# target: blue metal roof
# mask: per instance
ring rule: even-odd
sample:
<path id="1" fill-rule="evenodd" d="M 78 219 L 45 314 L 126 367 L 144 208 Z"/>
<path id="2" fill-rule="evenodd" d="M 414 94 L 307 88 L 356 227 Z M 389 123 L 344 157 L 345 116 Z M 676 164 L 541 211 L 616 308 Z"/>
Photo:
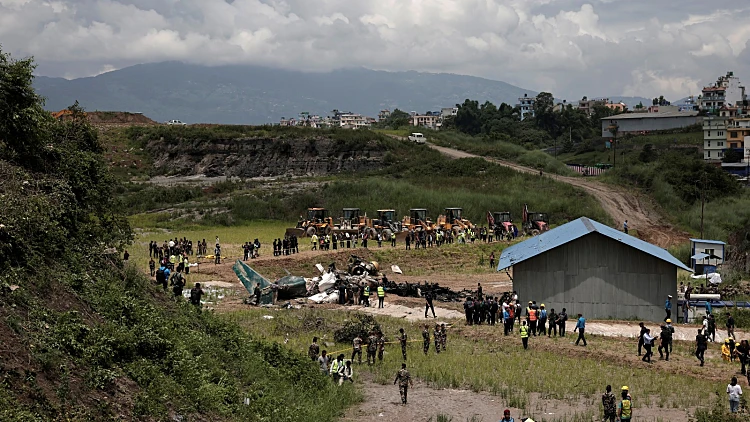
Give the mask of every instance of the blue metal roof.
<path id="1" fill-rule="evenodd" d="M 518 263 L 558 247 L 569 242 L 594 232 L 598 233 L 637 249 L 670 263 L 684 270 L 692 272 L 692 270 L 673 256 L 666 250 L 585 217 L 575 220 L 531 238 L 525 241 L 509 247 L 503 251 L 499 260 L 497 270 L 500 271 Z"/>
<path id="2" fill-rule="evenodd" d="M 724 245 L 726 245 L 726 243 L 721 241 L 715 240 L 696 239 L 692 239 L 691 237 L 690 241 L 695 242 L 711 244 Z"/>

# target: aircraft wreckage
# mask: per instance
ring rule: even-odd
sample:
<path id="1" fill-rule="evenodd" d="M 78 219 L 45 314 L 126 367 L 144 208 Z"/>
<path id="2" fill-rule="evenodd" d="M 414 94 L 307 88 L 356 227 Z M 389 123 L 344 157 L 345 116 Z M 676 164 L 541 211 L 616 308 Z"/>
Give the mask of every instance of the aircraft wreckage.
<path id="1" fill-rule="evenodd" d="M 422 291 L 430 290 L 435 300 L 444 302 L 463 301 L 466 297 L 475 296 L 475 292 L 468 290 L 457 292 L 434 283 L 399 283 L 381 278 L 378 263 L 374 261 L 368 262 L 358 256 L 352 255 L 349 260 L 347 270 L 337 270 L 334 263 L 330 264 L 326 270 L 321 264 L 315 264 L 322 275 L 311 278 L 307 278 L 289 274 L 273 282 L 264 277 L 244 262 L 238 259 L 233 266 L 233 270 L 251 297 L 249 303 L 261 305 L 270 305 L 282 300 L 288 300 L 305 297 L 309 300 L 316 303 L 334 303 L 339 301 L 340 292 L 349 290 L 356 286 L 363 288 L 369 285 L 370 290 L 374 293 L 382 279 L 387 280 L 384 285 L 388 293 L 406 297 L 422 297 Z M 393 265 L 390 270 L 396 274 L 402 274 L 399 266 Z"/>

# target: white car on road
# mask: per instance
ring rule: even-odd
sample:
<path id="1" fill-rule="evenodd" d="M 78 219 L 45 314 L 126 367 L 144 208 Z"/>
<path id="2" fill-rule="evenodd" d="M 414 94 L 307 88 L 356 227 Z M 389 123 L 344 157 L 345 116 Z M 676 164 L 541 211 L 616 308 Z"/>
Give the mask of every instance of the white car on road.
<path id="1" fill-rule="evenodd" d="M 425 138 L 423 134 L 421 133 L 411 133 L 411 135 L 407 138 L 411 141 L 417 144 L 424 144 L 425 142 Z"/>
<path id="2" fill-rule="evenodd" d="M 166 123 L 169 125 L 182 125 L 182 126 L 186 125 L 185 123 L 180 121 L 181 120 L 171 120 Z"/>

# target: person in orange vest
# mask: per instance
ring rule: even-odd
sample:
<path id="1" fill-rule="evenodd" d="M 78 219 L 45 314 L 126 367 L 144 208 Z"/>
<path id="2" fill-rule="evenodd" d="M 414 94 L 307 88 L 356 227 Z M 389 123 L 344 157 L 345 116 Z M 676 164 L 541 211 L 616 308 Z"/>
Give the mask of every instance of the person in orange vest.
<path id="1" fill-rule="evenodd" d="M 529 320 L 530 330 L 533 336 L 536 336 L 537 328 L 538 313 L 539 311 L 538 310 L 533 308 L 534 307 L 530 307 L 529 310 Z"/>

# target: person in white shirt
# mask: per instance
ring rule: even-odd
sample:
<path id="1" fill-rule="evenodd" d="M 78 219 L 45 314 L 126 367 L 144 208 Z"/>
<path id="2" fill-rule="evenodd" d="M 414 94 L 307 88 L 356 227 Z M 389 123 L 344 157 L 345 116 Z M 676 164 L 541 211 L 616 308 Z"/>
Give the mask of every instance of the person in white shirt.
<path id="1" fill-rule="evenodd" d="M 703 335 L 707 336 L 708 340 L 709 341 L 710 341 L 710 337 L 708 337 L 708 319 L 705 315 L 703 318 L 702 325 L 703 331 Z"/>
<path id="2" fill-rule="evenodd" d="M 323 350 L 320 357 L 318 357 L 317 361 L 318 361 L 320 369 L 323 374 L 327 376 L 328 372 L 328 368 L 329 358 L 327 355 L 327 351 Z"/>
<path id="3" fill-rule="evenodd" d="M 732 377 L 731 382 L 727 387 L 727 393 L 729 397 L 730 411 L 733 413 L 737 413 L 739 409 L 740 402 L 740 398 L 742 395 L 742 390 L 740 385 L 738 385 L 736 377 Z"/>
<path id="4" fill-rule="evenodd" d="M 657 336 L 652 337 L 648 328 L 643 335 L 644 342 L 644 346 L 646 350 L 646 352 L 642 359 L 642 361 L 646 362 L 651 363 L 651 357 L 653 354 L 652 348 L 655 340 Z"/>
<path id="5" fill-rule="evenodd" d="M 353 371 L 351 365 L 351 360 L 347 360 L 345 364 L 339 368 L 338 372 L 339 374 L 338 385 L 342 385 L 345 381 L 349 381 L 353 383 L 352 374 L 353 376 Z"/>

